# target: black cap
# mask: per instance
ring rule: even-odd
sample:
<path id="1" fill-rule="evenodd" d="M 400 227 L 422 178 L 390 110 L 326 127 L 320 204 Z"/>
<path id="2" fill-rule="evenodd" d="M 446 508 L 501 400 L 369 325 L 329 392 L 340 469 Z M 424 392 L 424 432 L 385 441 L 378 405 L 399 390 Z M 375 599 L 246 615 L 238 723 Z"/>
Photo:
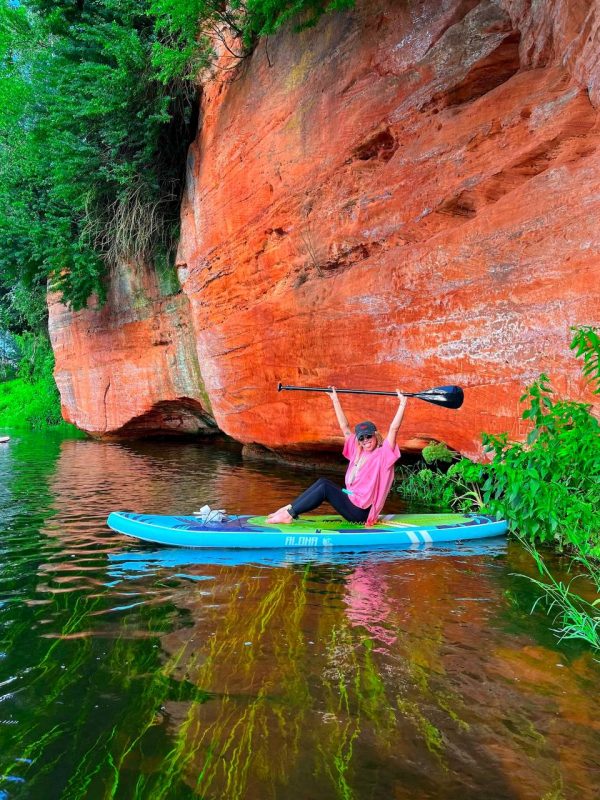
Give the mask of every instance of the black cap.
<path id="1" fill-rule="evenodd" d="M 365 436 L 370 436 L 376 433 L 377 429 L 374 423 L 370 421 L 365 421 L 360 423 L 355 426 L 355 433 L 358 438 Z"/>

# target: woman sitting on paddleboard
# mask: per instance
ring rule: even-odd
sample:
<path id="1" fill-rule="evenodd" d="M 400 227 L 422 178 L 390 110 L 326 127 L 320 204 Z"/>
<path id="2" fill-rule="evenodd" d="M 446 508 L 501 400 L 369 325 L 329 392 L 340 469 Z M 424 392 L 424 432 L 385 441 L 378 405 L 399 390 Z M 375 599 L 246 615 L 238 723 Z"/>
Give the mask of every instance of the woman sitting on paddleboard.
<path id="1" fill-rule="evenodd" d="M 345 489 L 341 489 L 328 479 L 320 478 L 290 504 L 267 516 L 267 522 L 274 524 L 289 524 L 300 515 L 316 508 L 325 500 L 348 521 L 365 524 L 368 528 L 376 523 L 392 484 L 394 476 L 394 465 L 401 455 L 396 440 L 408 399 L 399 391 L 400 404 L 384 440 L 378 432 L 374 423 L 367 421 L 358 424 L 352 433 L 334 387 L 331 388 L 331 396 L 337 419 L 345 438 L 343 454 L 350 462 L 345 479 Z"/>

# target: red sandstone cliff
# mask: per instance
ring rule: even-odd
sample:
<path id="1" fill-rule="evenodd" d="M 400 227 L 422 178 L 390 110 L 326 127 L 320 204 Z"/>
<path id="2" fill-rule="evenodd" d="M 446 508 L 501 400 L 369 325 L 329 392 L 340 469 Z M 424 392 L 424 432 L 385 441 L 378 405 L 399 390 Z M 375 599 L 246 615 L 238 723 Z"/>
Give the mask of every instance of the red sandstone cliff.
<path id="1" fill-rule="evenodd" d="M 327 397 L 276 393 L 276 382 L 414 390 L 451 381 L 465 386 L 466 404 L 456 413 L 413 401 L 403 426 L 404 444 L 435 437 L 468 454 L 476 454 L 481 430 L 520 433 L 518 399 L 524 386 L 544 370 L 572 397 L 580 393 L 579 368 L 568 351 L 569 325 L 598 321 L 600 290 L 600 126 L 600 8 L 598 3 L 562 0 L 534 3 L 523 0 L 454 0 L 396 3 L 368 0 L 352 12 L 324 17 L 316 29 L 299 34 L 287 30 L 261 44 L 233 82 L 214 81 L 203 88 L 200 134 L 191 150 L 179 256 L 180 276 L 185 296 L 169 302 L 149 299 L 141 321 L 115 285 L 106 309 L 73 314 L 51 303 L 51 332 L 57 356 L 57 376 L 68 418 L 94 433 L 127 432 L 127 428 L 161 429 L 161 404 L 190 409 L 204 421 L 210 406 L 218 427 L 242 442 L 257 442 L 273 448 L 306 449 L 334 443 L 337 432 Z M 395 409 L 393 400 L 363 401 L 344 400 L 350 419 L 369 415 L 384 425 Z M 168 345 L 153 345 L 153 324 Z"/>
<path id="2" fill-rule="evenodd" d="M 94 435 L 109 437 L 129 437 L 160 433 L 202 433 L 216 430 L 198 366 L 188 300 L 184 294 L 170 294 L 161 288 L 154 272 L 136 265 L 124 265 L 112 274 L 107 302 L 101 309 L 91 302 L 85 311 L 73 313 L 61 303 L 56 295 L 49 296 L 50 330 L 56 360 L 55 377 L 61 396 L 63 417 Z"/>

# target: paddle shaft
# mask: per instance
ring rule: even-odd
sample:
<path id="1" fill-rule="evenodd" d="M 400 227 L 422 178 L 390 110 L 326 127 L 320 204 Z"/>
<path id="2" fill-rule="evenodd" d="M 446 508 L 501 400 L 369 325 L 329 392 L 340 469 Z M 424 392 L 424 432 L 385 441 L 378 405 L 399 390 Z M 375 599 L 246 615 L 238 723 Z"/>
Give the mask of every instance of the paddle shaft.
<path id="1" fill-rule="evenodd" d="M 357 394 L 361 395 L 398 396 L 396 391 L 367 390 L 359 389 L 344 389 L 335 387 L 336 394 Z M 443 394 L 449 394 L 449 389 L 457 391 L 459 387 L 440 387 L 418 392 L 400 392 L 404 397 L 415 397 L 425 399 L 427 395 L 436 393 Z M 331 387 L 312 387 L 285 385 L 278 383 L 278 391 L 286 390 L 318 392 L 332 393 Z"/>
<path id="2" fill-rule="evenodd" d="M 393 391 L 364 390 L 360 389 L 336 389 L 337 394 L 351 394 L 368 395 L 391 396 L 397 397 L 397 392 Z M 322 392 L 331 394 L 332 392 L 331 388 L 321 387 L 311 387 L 284 385 L 280 383 L 278 385 L 278 391 L 287 390 L 298 391 Z M 413 393 L 407 393 L 403 392 L 403 394 L 408 397 L 417 396 Z"/>
<path id="3" fill-rule="evenodd" d="M 464 394 L 462 388 L 455 386 L 442 386 L 419 392 L 401 392 L 404 397 L 413 397 L 433 404 L 452 409 L 457 409 L 461 407 L 464 399 Z M 336 392 L 342 394 L 372 395 L 383 396 L 397 396 L 397 392 L 376 390 L 350 389 L 336 389 Z M 332 391 L 331 387 L 312 387 L 283 385 L 279 382 L 277 391 L 286 390 L 331 393 Z"/>

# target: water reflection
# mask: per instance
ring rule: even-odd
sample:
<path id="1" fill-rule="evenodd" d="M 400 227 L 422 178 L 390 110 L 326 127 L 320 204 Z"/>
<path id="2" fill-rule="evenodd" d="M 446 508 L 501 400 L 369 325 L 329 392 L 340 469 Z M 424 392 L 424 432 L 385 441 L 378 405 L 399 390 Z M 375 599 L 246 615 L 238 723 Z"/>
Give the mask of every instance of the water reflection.
<path id="1" fill-rule="evenodd" d="M 315 553 L 214 553 L 145 549 L 107 530 L 104 518 L 117 507 L 160 513 L 190 511 L 208 501 L 236 513 L 271 508 L 301 487 L 304 477 L 270 467 L 246 466 L 237 453 L 168 442 L 130 446 L 28 437 L 0 462 L 3 493 L 0 625 L 0 797 L 130 798 L 315 798 L 546 798 L 597 797 L 600 704 L 596 690 L 600 669 L 583 647 L 556 644 L 542 615 L 529 616 L 533 590 L 511 573 L 530 568 L 518 546 L 504 542 L 396 551 Z"/>
<path id="2" fill-rule="evenodd" d="M 316 564 L 364 565 L 401 560 L 436 558 L 441 555 L 460 557 L 476 555 L 491 557 L 506 553 L 507 541 L 505 536 L 482 541 L 463 542 L 433 545 L 424 543 L 399 546 L 392 550 L 385 547 L 321 548 L 283 548 L 252 550 L 212 549 L 208 550 L 164 547 L 153 550 L 151 545 L 144 545 L 127 538 L 129 546 L 123 551 L 107 554 L 111 567 L 110 575 L 120 577 L 152 572 L 171 567 L 184 567 L 190 565 L 217 564 L 227 566 L 237 566 L 250 564 L 274 567 L 278 566 Z"/>
<path id="3" fill-rule="evenodd" d="M 80 515 L 106 519 L 108 512 L 119 509 L 131 509 L 148 513 L 175 514 L 190 513 L 207 503 L 214 507 L 225 507 L 229 513 L 261 513 L 284 499 L 310 480 L 309 476 L 279 469 L 270 464 L 244 463 L 238 451 L 220 450 L 212 445 L 183 444 L 170 442 L 116 444 L 87 441 L 65 441 L 53 480 L 53 488 L 58 502 L 80 507 Z"/>

